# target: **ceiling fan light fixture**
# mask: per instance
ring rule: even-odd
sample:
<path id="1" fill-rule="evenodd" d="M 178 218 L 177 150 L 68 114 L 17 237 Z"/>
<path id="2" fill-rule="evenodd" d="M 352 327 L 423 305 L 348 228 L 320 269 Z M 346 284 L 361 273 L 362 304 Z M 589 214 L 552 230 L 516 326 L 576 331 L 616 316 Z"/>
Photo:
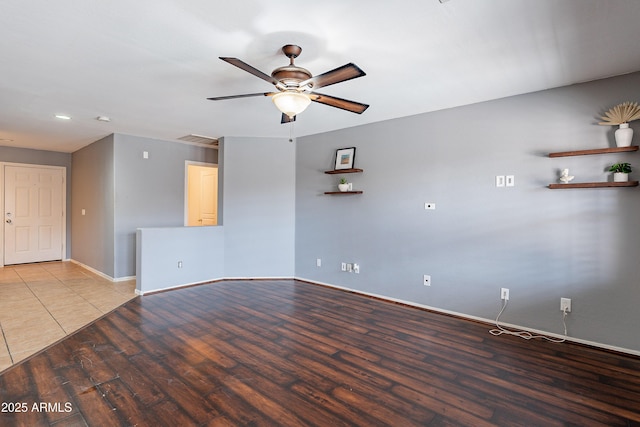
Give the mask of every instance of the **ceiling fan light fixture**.
<path id="1" fill-rule="evenodd" d="M 270 75 L 263 72 L 237 58 L 229 57 L 220 57 L 218 58 L 273 85 L 278 92 L 254 93 L 206 98 L 210 100 L 215 101 L 249 97 L 266 96 L 270 97 L 278 109 L 282 114 L 281 123 L 289 123 L 295 120 L 296 116 L 307 108 L 311 101 L 359 114 L 363 113 L 370 105 L 322 94 L 311 91 L 316 89 L 364 76 L 367 74 L 354 63 L 349 63 L 318 75 L 313 75 L 307 70 L 294 64 L 294 60 L 303 50 L 297 45 L 284 45 L 282 51 L 290 60 L 289 65 L 276 68 Z"/>
<path id="2" fill-rule="evenodd" d="M 283 113 L 292 118 L 305 110 L 311 102 L 311 99 L 306 95 L 298 92 L 288 91 L 273 94 L 272 100 L 277 108 Z"/>

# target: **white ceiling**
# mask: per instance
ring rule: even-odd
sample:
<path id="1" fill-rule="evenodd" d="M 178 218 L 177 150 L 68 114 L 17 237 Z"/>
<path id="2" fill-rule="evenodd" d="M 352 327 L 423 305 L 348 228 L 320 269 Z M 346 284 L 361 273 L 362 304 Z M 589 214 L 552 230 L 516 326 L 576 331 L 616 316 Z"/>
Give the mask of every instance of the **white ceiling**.
<path id="1" fill-rule="evenodd" d="M 326 0 L 322 1 L 248 0 L 225 1 L 193 0 L 0 0 L 0 145 L 72 152 L 113 132 L 171 140 L 189 134 L 213 136 L 289 136 L 290 126 L 280 124 L 280 114 L 266 96 L 213 102 L 208 97 L 272 91 L 274 86 L 218 59 L 223 56 L 237 57 L 268 74 L 275 68 L 289 63 L 279 50 L 283 44 L 299 44 L 304 50 L 295 63 L 317 75 L 352 61 L 368 74 L 364 77 L 323 88 L 320 92 L 372 105 L 361 115 L 314 103 L 296 120 L 294 134 L 301 136 L 612 76 L 640 70 L 640 0 L 452 0 L 442 3 L 437 0 L 367 1 Z M 69 122 L 54 118 L 55 113 L 73 116 Z M 112 118 L 108 124 L 94 119 L 101 115 Z"/>

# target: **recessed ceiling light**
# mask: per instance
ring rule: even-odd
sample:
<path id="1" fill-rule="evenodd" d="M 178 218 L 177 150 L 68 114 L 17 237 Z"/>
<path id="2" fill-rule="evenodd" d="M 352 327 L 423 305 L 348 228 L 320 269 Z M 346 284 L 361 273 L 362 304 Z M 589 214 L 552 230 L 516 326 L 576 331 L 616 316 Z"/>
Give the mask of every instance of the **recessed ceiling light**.
<path id="1" fill-rule="evenodd" d="M 59 119 L 66 120 L 70 120 L 71 118 L 71 117 L 67 115 L 57 114 L 54 116 Z"/>
<path id="2" fill-rule="evenodd" d="M 104 122 L 110 122 L 110 118 L 106 116 L 99 116 L 95 118 L 97 119 L 96 120 Z"/>

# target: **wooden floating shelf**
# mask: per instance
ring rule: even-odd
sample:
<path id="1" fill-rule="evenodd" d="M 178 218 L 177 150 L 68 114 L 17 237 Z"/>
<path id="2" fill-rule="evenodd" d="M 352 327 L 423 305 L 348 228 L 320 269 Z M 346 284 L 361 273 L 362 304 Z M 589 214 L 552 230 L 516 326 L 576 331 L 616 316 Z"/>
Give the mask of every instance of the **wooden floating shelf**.
<path id="1" fill-rule="evenodd" d="M 638 151 L 639 147 L 637 146 L 630 146 L 626 147 L 622 147 L 608 148 L 596 149 L 582 150 L 559 152 L 551 152 L 548 156 L 552 158 L 559 157 L 580 156 L 585 155 L 606 154 L 610 153 L 631 152 Z"/>
<path id="2" fill-rule="evenodd" d="M 352 169 L 332 170 L 323 172 L 326 174 L 338 174 L 355 173 L 359 173 L 363 172 L 363 169 L 355 168 L 350 168 Z"/>
<path id="3" fill-rule="evenodd" d="M 338 191 L 333 191 L 329 192 L 324 192 L 324 194 L 331 195 L 340 195 L 357 194 L 361 194 L 364 192 L 362 191 L 344 191 L 346 192 Z"/>
<path id="4" fill-rule="evenodd" d="M 548 188 L 553 189 L 592 188 L 605 188 L 628 187 L 634 187 L 638 186 L 639 182 L 637 181 L 629 181 L 625 182 L 602 182 L 580 183 L 556 184 L 549 184 Z"/>

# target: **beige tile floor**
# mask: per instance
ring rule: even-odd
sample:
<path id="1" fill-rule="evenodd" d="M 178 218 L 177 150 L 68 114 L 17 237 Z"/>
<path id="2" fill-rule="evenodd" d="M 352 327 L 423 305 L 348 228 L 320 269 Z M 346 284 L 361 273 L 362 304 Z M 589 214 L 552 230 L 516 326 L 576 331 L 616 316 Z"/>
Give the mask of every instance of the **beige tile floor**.
<path id="1" fill-rule="evenodd" d="M 111 282 L 71 262 L 49 262 L 43 263 L 6 266 L 0 269 L 0 357 L 0 371 L 32 355 L 102 316 L 135 297 L 135 280 L 119 282 Z"/>

